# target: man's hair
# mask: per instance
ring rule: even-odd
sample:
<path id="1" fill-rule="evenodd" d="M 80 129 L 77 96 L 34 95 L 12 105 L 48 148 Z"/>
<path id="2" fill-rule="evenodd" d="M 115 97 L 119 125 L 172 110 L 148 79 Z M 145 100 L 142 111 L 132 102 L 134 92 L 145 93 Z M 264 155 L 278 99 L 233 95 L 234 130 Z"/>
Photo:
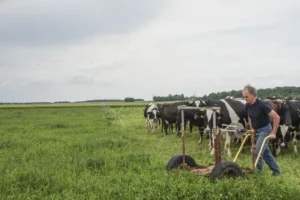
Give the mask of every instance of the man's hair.
<path id="1" fill-rule="evenodd" d="M 247 84 L 244 88 L 244 89 L 248 89 L 249 93 L 255 97 L 257 96 L 257 92 L 256 88 L 249 84 Z"/>

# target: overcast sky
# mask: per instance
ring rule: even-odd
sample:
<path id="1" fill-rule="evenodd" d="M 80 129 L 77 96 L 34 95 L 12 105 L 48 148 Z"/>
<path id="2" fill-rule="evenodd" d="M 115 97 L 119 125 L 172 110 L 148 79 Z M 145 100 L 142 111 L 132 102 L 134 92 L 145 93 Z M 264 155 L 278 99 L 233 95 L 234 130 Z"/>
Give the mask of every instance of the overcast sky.
<path id="1" fill-rule="evenodd" d="M 193 0 L 81 0 L 0 0 L 0 102 L 59 101 L 76 101 L 96 99 L 122 99 L 129 97 L 151 100 L 153 96 L 166 96 L 170 94 L 179 94 L 200 96 L 214 92 L 240 90 L 249 82 L 258 88 L 271 88 L 279 86 L 300 86 L 300 0 L 211 0 L 207 1 Z"/>

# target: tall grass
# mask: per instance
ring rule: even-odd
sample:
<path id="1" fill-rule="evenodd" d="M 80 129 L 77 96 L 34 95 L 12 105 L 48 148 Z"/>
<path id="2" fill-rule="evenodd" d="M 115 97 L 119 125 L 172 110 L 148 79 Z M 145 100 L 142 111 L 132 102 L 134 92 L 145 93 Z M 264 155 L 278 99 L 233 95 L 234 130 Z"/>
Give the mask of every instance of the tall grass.
<path id="1" fill-rule="evenodd" d="M 155 133 L 147 133 L 142 107 L 137 107 L 113 108 L 116 113 L 120 111 L 120 117 L 124 124 L 124 127 L 119 119 L 115 119 L 115 115 L 99 107 L 75 107 L 73 108 L 60 108 L 0 109 L 0 199 L 156 199 L 298 199 L 300 192 L 300 169 L 299 156 L 294 154 L 291 148 L 276 159 L 283 172 L 281 176 L 271 178 L 271 171 L 266 167 L 261 174 L 248 175 L 243 179 L 223 180 L 212 183 L 207 177 L 201 177 L 187 171 L 173 172 L 166 172 L 166 164 L 173 155 L 181 152 L 181 140 L 174 132 L 166 136 L 159 130 Z M 215 161 L 209 154 L 207 139 L 199 146 L 197 130 L 192 134 L 186 133 L 186 152 L 194 158 L 198 164 L 206 164 Z M 250 167 L 250 157 L 247 150 L 240 157 L 238 161 L 241 167 Z M 227 159 L 225 152 L 223 152 L 223 160 Z M 237 151 L 237 147 L 233 146 L 233 153 Z"/>

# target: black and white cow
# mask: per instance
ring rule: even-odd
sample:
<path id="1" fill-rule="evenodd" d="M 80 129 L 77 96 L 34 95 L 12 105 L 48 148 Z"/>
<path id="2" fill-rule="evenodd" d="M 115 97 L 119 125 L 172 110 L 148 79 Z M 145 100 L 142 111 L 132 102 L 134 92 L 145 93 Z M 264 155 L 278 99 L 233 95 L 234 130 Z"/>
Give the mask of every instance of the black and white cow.
<path id="1" fill-rule="evenodd" d="M 199 132 L 199 136 L 200 136 L 198 144 L 200 144 L 201 143 L 203 139 L 203 135 L 204 131 L 207 126 L 207 121 L 206 110 L 186 110 L 190 112 L 186 115 L 190 116 L 186 119 L 189 121 L 190 129 L 190 133 L 192 133 L 192 127 L 195 126 L 198 128 Z M 199 108 L 204 107 L 206 107 L 206 102 L 202 100 L 198 99 L 197 100 L 193 100 L 193 101 L 191 104 L 191 106 Z"/>
<path id="2" fill-rule="evenodd" d="M 231 137 L 234 137 L 242 139 L 246 129 L 248 128 L 248 119 L 247 114 L 245 110 L 245 103 L 240 100 L 237 100 L 229 98 L 228 99 L 214 100 L 208 100 L 204 102 L 206 102 L 206 106 L 211 107 L 220 107 L 220 110 L 217 114 L 217 121 L 216 119 L 217 130 L 220 135 L 221 129 L 226 138 L 225 143 L 225 150 L 227 150 L 229 158 L 231 156 L 231 152 L 230 147 Z M 210 130 L 212 129 L 212 110 L 207 110 L 208 125 Z M 209 143 L 211 150 L 211 154 L 214 154 L 213 141 Z"/>
<path id="3" fill-rule="evenodd" d="M 192 129 L 194 125 L 195 126 L 199 129 L 200 139 L 202 134 L 203 136 L 203 131 L 205 127 L 204 120 L 205 111 L 196 110 L 192 110 L 188 109 L 190 110 L 186 110 L 182 111 L 184 112 L 184 130 L 185 130 L 187 122 L 189 122 L 190 133 L 192 133 Z M 197 108 L 205 106 L 205 102 L 199 99 L 200 100 L 194 100 L 191 102 L 187 103 L 187 105 L 193 107 L 197 107 Z M 178 113 L 177 118 L 176 124 L 177 122 L 177 127 L 180 127 L 180 124 L 182 124 L 182 119 L 181 112 L 179 109 Z M 178 132 L 178 136 L 180 136 L 181 135 L 179 131 Z"/>
<path id="4" fill-rule="evenodd" d="M 290 107 L 289 108 L 291 119 L 291 125 L 289 130 L 291 133 L 292 138 L 292 142 L 294 146 L 294 152 L 297 153 L 298 153 L 297 146 L 296 147 L 297 142 L 300 138 L 299 132 L 300 130 L 300 101 L 298 100 L 286 100 L 286 104 Z M 283 144 L 287 145 L 288 140 Z M 288 137 L 283 137 L 286 138 L 290 138 Z M 289 133 L 288 136 L 290 135 Z"/>
<path id="5" fill-rule="evenodd" d="M 176 124 L 176 127 L 177 133 L 180 129 L 179 125 L 181 124 L 177 123 L 177 119 L 178 111 L 177 107 L 181 105 L 188 105 L 188 102 L 174 102 L 176 103 L 165 104 L 161 105 L 160 108 L 161 109 L 160 112 L 161 115 L 162 125 L 165 131 L 165 134 L 168 135 L 168 127 L 173 124 Z"/>
<path id="6" fill-rule="evenodd" d="M 171 104 L 168 103 L 164 103 L 166 104 L 157 104 L 158 109 L 160 114 L 160 118 L 162 121 L 161 117 L 161 113 L 163 113 L 162 111 L 164 106 L 167 106 Z M 174 124 L 176 123 L 167 123 L 169 122 L 165 123 L 167 130 L 172 131 L 173 131 L 174 127 Z M 165 131 L 164 130 L 164 125 L 165 124 L 161 123 L 162 124 L 161 128 L 161 132 Z"/>
<path id="7" fill-rule="evenodd" d="M 289 105 L 285 102 L 277 98 L 270 98 L 263 100 L 280 116 L 280 120 L 278 129 L 276 135 L 276 139 L 270 141 L 271 150 L 273 155 L 276 156 L 280 153 L 281 148 L 284 148 L 287 144 L 284 142 L 289 140 L 288 137 L 289 128 L 292 124 L 291 115 Z"/>
<path id="8" fill-rule="evenodd" d="M 213 141 L 212 133 L 213 127 L 213 111 L 209 109 L 206 110 L 205 118 L 206 132 L 208 132 L 209 138 L 210 139 L 209 144 L 209 148 L 211 151 L 212 156 L 214 154 Z M 205 103 L 206 107 L 219 107 L 219 100 L 206 100 Z M 220 119 L 221 115 L 220 111 L 218 110 L 216 113 L 216 126 L 218 134 L 219 132 L 219 127 L 222 127 L 222 123 Z M 200 135 L 200 139 L 201 141 L 201 137 Z"/>
<path id="9" fill-rule="evenodd" d="M 160 119 L 159 120 L 160 115 L 159 110 L 156 104 L 152 103 L 151 103 L 147 105 L 146 104 L 144 111 L 144 116 L 146 119 L 146 123 L 148 131 L 149 132 L 151 128 L 153 133 L 154 132 L 155 132 L 158 125 L 159 125 Z"/>

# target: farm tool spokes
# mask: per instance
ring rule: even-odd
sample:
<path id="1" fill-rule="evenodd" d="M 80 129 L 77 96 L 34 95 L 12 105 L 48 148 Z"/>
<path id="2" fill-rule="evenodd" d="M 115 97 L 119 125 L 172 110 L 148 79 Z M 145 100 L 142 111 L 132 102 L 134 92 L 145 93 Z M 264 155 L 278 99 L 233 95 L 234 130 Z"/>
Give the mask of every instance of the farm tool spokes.
<path id="1" fill-rule="evenodd" d="M 119 120 L 122 124 L 124 127 L 124 124 L 120 117 L 120 113 L 123 108 L 124 104 L 122 106 L 117 113 L 113 110 L 111 111 L 113 111 L 115 115 L 115 120 L 114 118 L 113 125 L 118 117 Z"/>
<path id="2" fill-rule="evenodd" d="M 120 113 L 123 108 L 124 104 L 121 107 L 118 112 L 115 111 L 108 106 L 104 104 L 103 104 L 101 108 L 105 110 L 106 111 L 106 115 L 110 118 L 112 118 L 113 116 L 114 119 L 112 123 L 113 124 L 115 123 L 116 119 L 120 119 L 119 120 L 124 127 L 124 124 L 120 117 Z"/>

